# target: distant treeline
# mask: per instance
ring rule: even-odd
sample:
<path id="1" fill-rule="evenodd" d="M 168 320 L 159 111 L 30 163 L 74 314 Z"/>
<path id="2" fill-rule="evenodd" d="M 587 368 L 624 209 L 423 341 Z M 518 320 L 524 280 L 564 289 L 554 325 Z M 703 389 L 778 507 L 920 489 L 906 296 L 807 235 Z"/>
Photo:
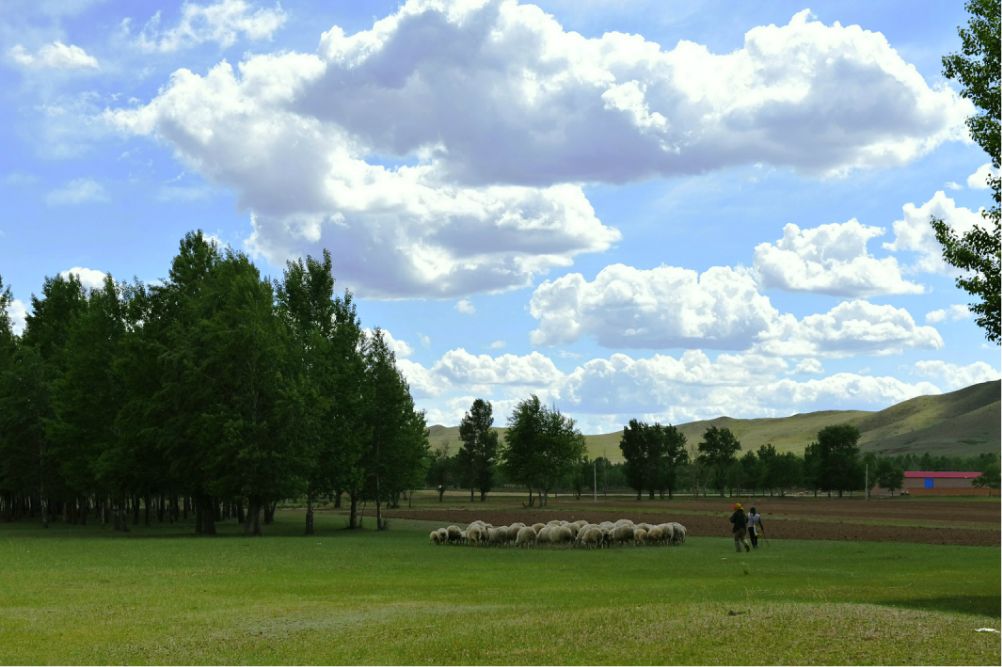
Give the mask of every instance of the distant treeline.
<path id="1" fill-rule="evenodd" d="M 100 289 L 85 290 L 75 275 L 46 278 L 40 296 L 34 296 L 23 335 L 14 336 L 7 312 L 12 293 L 0 283 L 0 514 L 8 520 L 29 516 L 83 523 L 95 518 L 127 530 L 127 511 L 137 523 L 141 506 L 146 520 L 178 520 L 194 513 L 198 533 L 214 534 L 216 520 L 235 517 L 254 535 L 280 499 L 301 497 L 307 502 L 306 532 L 312 532 L 312 503 L 321 496 L 349 500 L 349 526 L 356 527 L 360 501 L 373 500 L 378 510 L 423 482 L 428 449 L 425 419 L 415 406 L 382 332 L 364 333 L 350 293 L 335 295 L 331 256 L 288 263 L 281 281 L 266 280 L 245 254 L 219 248 L 197 232 L 186 234 L 162 284 L 115 283 L 109 275 Z"/>
<path id="2" fill-rule="evenodd" d="M 860 434 L 855 426 L 837 423 L 820 430 L 815 441 L 807 445 L 802 456 L 792 452 L 779 453 L 770 443 L 740 454 L 742 445 L 728 428 L 708 427 L 699 443 L 688 443 L 685 436 L 671 425 L 649 424 L 633 420 L 624 429 L 619 445 L 625 461 L 616 464 L 601 456 L 594 460 L 582 459 L 570 466 L 552 489 L 577 495 L 632 489 L 637 498 L 671 497 L 676 492 L 695 493 L 784 495 L 793 490 L 832 494 L 864 490 L 867 481 L 895 493 L 903 487 L 903 471 L 913 469 L 932 471 L 979 471 L 985 474 L 974 483 L 999 488 L 999 458 L 995 453 L 969 457 L 908 454 L 890 457 L 861 452 L 858 443 Z M 478 490 L 482 499 L 491 489 L 521 485 L 509 475 L 503 458 L 497 461 L 476 455 L 477 447 L 470 444 L 461 427 L 461 448 L 453 453 L 451 442 L 442 442 L 433 453 L 426 480 L 429 487 L 470 489 L 470 500 Z"/>

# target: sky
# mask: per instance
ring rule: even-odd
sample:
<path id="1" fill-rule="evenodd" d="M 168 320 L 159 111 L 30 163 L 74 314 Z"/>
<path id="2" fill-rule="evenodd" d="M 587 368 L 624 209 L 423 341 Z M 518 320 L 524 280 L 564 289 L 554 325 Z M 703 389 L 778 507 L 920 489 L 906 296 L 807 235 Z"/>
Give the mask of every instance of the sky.
<path id="1" fill-rule="evenodd" d="M 331 249 L 338 289 L 354 293 L 363 326 L 387 331 L 416 401 L 431 424 L 456 425 L 476 397 L 493 402 L 496 424 L 503 424 L 517 402 L 534 394 L 574 419 L 585 434 L 618 431 L 631 418 L 675 424 L 724 415 L 748 419 L 833 409 L 879 410 L 917 395 L 942 393 L 999 377 L 999 347 L 986 341 L 936 244 L 928 220 L 937 215 L 962 233 L 990 201 L 988 156 L 970 140 L 964 121 L 975 109 L 942 74 L 941 56 L 959 49 L 957 27 L 967 22 L 962 2 L 852 1 L 800 3 L 679 0 L 410 0 L 403 2 L 210 0 L 146 3 L 105 0 L 4 0 L 0 25 L 0 274 L 16 299 L 9 313 L 20 328 L 46 276 L 74 273 L 88 286 L 110 274 L 118 281 L 163 279 L 185 233 L 199 228 L 221 245 L 249 254 L 264 275 L 279 279 L 286 261 Z"/>

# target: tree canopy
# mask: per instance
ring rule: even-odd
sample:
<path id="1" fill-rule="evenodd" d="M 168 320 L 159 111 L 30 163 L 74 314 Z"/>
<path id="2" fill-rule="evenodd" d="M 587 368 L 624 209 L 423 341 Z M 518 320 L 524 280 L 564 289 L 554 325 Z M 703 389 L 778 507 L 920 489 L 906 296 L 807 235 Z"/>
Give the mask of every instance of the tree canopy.
<path id="1" fill-rule="evenodd" d="M 994 203 L 983 211 L 985 225 L 977 225 L 962 235 L 958 235 L 944 220 L 933 219 L 932 223 L 937 239 L 942 246 L 944 260 L 962 271 L 955 283 L 977 300 L 969 306 L 989 340 L 1000 343 L 1000 310 L 1002 242 L 1000 235 L 1000 201 L 1002 197 L 1002 179 L 999 175 L 1000 161 L 1000 53 L 1002 37 L 1000 27 L 1000 0 L 969 0 L 965 6 L 970 16 L 968 25 L 958 29 L 962 42 L 961 52 L 943 57 L 943 75 L 960 83 L 962 95 L 974 103 L 978 110 L 966 120 L 971 136 L 988 155 L 994 168 L 987 183 L 993 194 Z"/>

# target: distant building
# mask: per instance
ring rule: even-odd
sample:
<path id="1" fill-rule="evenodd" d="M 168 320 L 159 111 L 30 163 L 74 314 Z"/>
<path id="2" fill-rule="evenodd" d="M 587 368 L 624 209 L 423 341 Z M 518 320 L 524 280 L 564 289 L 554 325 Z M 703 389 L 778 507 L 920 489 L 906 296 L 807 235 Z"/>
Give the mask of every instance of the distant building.
<path id="1" fill-rule="evenodd" d="M 990 495 L 990 489 L 973 487 L 973 481 L 981 476 L 982 472 L 909 471 L 905 471 L 902 491 L 912 495 Z"/>

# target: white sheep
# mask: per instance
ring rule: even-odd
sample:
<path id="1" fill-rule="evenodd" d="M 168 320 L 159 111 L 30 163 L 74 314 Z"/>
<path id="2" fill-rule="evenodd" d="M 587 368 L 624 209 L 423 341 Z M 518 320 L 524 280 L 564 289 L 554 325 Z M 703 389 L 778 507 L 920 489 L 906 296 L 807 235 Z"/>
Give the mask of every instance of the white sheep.
<path id="1" fill-rule="evenodd" d="M 516 546 L 523 547 L 533 546 L 536 542 L 537 537 L 536 533 L 531 526 L 524 526 L 517 531 L 515 542 Z"/>
<path id="2" fill-rule="evenodd" d="M 536 533 L 538 535 L 541 530 L 545 527 L 545 524 L 541 523 L 536 523 L 531 526 Z"/>
<path id="3" fill-rule="evenodd" d="M 673 528 L 673 544 L 684 544 L 686 537 L 686 529 L 683 525 L 676 522 L 672 522 L 671 524 Z"/>
<path id="4" fill-rule="evenodd" d="M 632 541 L 634 536 L 634 526 L 622 524 L 612 529 L 611 536 L 612 541 L 620 544 Z"/>
<path id="5" fill-rule="evenodd" d="M 645 544 L 648 533 L 648 531 L 643 528 L 639 527 L 634 530 L 634 545 L 641 545 Z"/>
<path id="6" fill-rule="evenodd" d="M 551 529 L 550 534 L 550 540 L 552 543 L 563 544 L 568 544 L 573 542 L 574 536 L 571 529 L 567 526 L 558 526 Z"/>
<path id="7" fill-rule="evenodd" d="M 604 536 L 600 527 L 592 525 L 583 528 L 579 532 L 578 543 L 585 547 L 599 548 L 603 546 Z"/>
<path id="8" fill-rule="evenodd" d="M 462 531 L 457 525 L 451 525 L 446 528 L 447 532 L 447 541 L 451 543 L 456 543 L 461 542 L 462 538 Z"/>
<path id="9" fill-rule="evenodd" d="M 664 540 L 664 529 L 659 525 L 654 525 L 647 532 L 646 539 L 648 543 L 661 544 Z"/>

